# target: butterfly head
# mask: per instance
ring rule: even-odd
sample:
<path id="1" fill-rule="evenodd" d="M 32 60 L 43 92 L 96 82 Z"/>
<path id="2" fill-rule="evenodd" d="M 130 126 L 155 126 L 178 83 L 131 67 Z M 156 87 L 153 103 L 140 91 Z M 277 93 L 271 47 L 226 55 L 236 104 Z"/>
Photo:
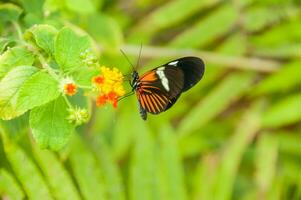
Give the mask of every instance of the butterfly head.
<path id="1" fill-rule="evenodd" d="M 131 85 L 133 90 L 135 90 L 138 86 L 139 81 L 138 81 L 139 79 L 139 75 L 137 71 L 133 71 L 132 74 L 132 80 Z"/>

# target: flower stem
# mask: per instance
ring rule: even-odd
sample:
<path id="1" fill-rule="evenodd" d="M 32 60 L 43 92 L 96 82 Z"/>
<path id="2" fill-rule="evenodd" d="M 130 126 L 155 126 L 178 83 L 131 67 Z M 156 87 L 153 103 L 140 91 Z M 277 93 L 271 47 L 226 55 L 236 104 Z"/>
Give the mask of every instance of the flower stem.
<path id="1" fill-rule="evenodd" d="M 93 89 L 93 87 L 92 86 L 88 86 L 82 85 L 77 84 L 78 87 L 84 89 Z"/>
<path id="2" fill-rule="evenodd" d="M 63 97 L 65 101 L 70 109 L 73 109 L 73 107 L 69 100 L 68 99 L 66 95 L 63 95 Z"/>
<path id="3" fill-rule="evenodd" d="M 16 30 L 18 35 L 18 38 L 21 40 L 23 40 L 22 32 L 21 28 L 17 22 L 15 21 L 12 22 L 12 23 Z"/>

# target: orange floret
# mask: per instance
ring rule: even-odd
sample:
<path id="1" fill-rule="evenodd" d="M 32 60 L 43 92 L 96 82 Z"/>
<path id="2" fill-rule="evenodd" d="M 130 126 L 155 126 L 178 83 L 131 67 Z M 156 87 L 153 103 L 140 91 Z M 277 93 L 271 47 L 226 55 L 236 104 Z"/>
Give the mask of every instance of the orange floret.
<path id="1" fill-rule="evenodd" d="M 76 94 L 77 90 L 77 86 L 73 83 L 69 83 L 64 85 L 64 90 L 65 94 L 69 95 L 70 96 L 74 96 L 72 95 Z"/>

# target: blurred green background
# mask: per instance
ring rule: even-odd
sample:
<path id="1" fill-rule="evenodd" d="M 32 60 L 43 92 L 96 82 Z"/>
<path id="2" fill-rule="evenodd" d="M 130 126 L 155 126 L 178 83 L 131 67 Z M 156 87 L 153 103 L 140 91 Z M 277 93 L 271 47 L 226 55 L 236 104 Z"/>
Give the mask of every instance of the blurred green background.
<path id="1" fill-rule="evenodd" d="M 113 199 L 120 200 L 124 199 L 143 200 L 153 199 L 174 200 L 225 200 L 229 199 L 254 200 L 301 199 L 301 89 L 301 1 L 296 0 L 105 0 L 14 0 L 0 2 L 13 4 L 19 7 L 22 12 L 19 22 L 23 30 L 35 24 L 50 24 L 57 27 L 70 26 L 81 29 L 91 35 L 99 52 L 100 64 L 118 68 L 125 74 L 131 72 L 131 67 L 118 50 L 122 48 L 134 63 L 137 59 L 141 42 L 143 46 L 139 70 L 140 74 L 172 59 L 187 55 L 200 56 L 206 62 L 206 70 L 203 80 L 188 92 L 184 93 L 175 105 L 168 111 L 159 115 L 149 115 L 148 121 L 140 119 L 136 97 L 132 96 L 121 101 L 116 111 L 110 106 L 93 109 L 93 115 L 89 123 L 77 129 L 67 146 L 59 152 L 39 149 L 33 141 L 27 123 L 28 115 L 9 121 L 1 121 L 0 166 L 0 199 Z M 16 34 L 12 26 L 0 23 L 1 36 L 6 37 Z"/>

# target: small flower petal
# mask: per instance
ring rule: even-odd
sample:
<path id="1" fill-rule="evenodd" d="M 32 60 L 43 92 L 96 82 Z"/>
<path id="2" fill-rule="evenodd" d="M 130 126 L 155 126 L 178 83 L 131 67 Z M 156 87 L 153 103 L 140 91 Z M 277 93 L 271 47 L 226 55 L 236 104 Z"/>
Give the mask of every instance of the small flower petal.
<path id="1" fill-rule="evenodd" d="M 99 106 L 99 107 L 104 105 L 105 103 L 106 105 L 107 100 L 107 96 L 105 95 L 99 95 L 96 100 L 96 105 Z"/>
<path id="2" fill-rule="evenodd" d="M 59 90 L 63 93 L 68 95 L 71 96 L 75 94 L 76 94 L 77 90 L 77 86 L 73 79 L 69 77 L 65 77 L 67 78 L 62 79 L 59 84 Z"/>
<path id="3" fill-rule="evenodd" d="M 103 75 L 100 75 L 96 76 L 92 78 L 92 82 L 97 85 L 98 84 L 103 84 L 104 82 L 104 76 Z"/>
<path id="4" fill-rule="evenodd" d="M 77 86 L 76 85 L 72 83 L 67 83 L 69 84 L 64 85 L 64 93 L 70 96 L 74 96 L 72 95 L 76 94 L 77 90 Z"/>
<path id="5" fill-rule="evenodd" d="M 99 95 L 97 98 L 96 102 L 97 106 L 101 106 L 108 102 L 112 104 L 115 109 L 117 106 L 118 98 L 126 93 L 125 92 L 123 85 L 123 76 L 121 72 L 116 68 L 101 67 L 100 72 L 101 70 L 101 75 L 98 75 L 92 78 L 92 82 L 97 89 L 99 93 Z"/>

